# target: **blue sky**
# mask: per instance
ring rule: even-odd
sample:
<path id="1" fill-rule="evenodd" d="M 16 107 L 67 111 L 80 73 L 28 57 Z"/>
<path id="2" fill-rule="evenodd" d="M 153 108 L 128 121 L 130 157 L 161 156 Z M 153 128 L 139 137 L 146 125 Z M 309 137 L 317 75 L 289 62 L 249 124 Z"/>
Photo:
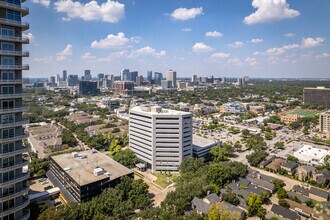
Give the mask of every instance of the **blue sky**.
<path id="1" fill-rule="evenodd" d="M 30 14 L 24 19 L 30 23 L 30 29 L 25 34 L 31 38 L 31 44 L 25 47 L 30 53 L 30 58 L 26 59 L 31 69 L 24 74 L 28 77 L 46 77 L 60 73 L 65 69 L 71 74 L 83 75 L 83 69 L 91 69 L 93 75 L 101 73 L 118 75 L 121 69 L 126 68 L 139 71 L 142 76 L 149 70 L 165 73 L 169 69 L 175 69 L 180 77 L 196 74 L 200 76 L 233 77 L 248 75 L 252 77 L 310 77 L 330 78 L 330 48 L 329 44 L 330 34 L 330 0 L 177 0 L 104 0 L 100 1 L 52 0 L 32 0 L 24 3 L 30 7 Z"/>

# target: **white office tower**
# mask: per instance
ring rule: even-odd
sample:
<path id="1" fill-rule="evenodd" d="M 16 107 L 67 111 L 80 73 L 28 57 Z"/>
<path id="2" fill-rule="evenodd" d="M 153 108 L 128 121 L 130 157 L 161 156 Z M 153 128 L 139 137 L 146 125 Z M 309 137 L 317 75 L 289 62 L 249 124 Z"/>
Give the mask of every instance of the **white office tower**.
<path id="1" fill-rule="evenodd" d="M 167 72 L 166 80 L 169 81 L 171 81 L 172 88 L 176 88 L 177 86 L 177 81 L 176 83 L 177 78 L 177 74 L 176 71 L 170 70 L 168 71 Z"/>
<path id="2" fill-rule="evenodd" d="M 178 171 L 178 167 L 185 158 L 192 156 L 192 113 L 163 109 L 159 106 L 137 106 L 130 109 L 129 130 L 129 146 L 135 153 L 140 161 L 145 164 L 147 169 L 149 169 L 153 172 L 164 171 Z"/>
<path id="3" fill-rule="evenodd" d="M 197 75 L 195 74 L 193 74 L 191 80 L 191 82 L 197 82 Z"/>

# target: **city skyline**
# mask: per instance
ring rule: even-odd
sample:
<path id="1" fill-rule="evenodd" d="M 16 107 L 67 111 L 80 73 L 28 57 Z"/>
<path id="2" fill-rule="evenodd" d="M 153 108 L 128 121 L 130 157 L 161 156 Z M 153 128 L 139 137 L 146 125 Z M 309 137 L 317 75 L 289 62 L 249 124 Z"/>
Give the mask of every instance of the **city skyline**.
<path id="1" fill-rule="evenodd" d="M 126 0 L 120 1 L 86 1 L 82 2 L 67 0 L 58 1 L 40 0 L 34 0 L 26 3 L 33 12 L 26 20 L 32 27 L 25 34 L 30 37 L 31 43 L 27 48 L 31 53 L 31 57 L 25 61 L 30 64 L 30 70 L 25 73 L 27 77 L 48 77 L 52 75 L 61 74 L 64 69 L 70 74 L 83 74 L 84 69 L 90 69 L 94 76 L 99 73 L 119 75 L 121 69 L 126 68 L 145 76 L 148 70 L 165 73 L 172 68 L 177 72 L 178 77 L 188 77 L 195 73 L 199 76 L 236 77 L 246 75 L 253 77 L 275 77 L 324 78 L 329 77 L 327 71 L 330 66 L 330 55 L 328 41 L 330 33 L 328 26 L 330 2 L 323 0 L 317 2 L 284 0 L 278 1 L 265 1 L 261 0 L 247 1 L 238 0 L 209 2 L 205 1 L 174 1 L 169 2 L 147 0 L 141 1 Z"/>

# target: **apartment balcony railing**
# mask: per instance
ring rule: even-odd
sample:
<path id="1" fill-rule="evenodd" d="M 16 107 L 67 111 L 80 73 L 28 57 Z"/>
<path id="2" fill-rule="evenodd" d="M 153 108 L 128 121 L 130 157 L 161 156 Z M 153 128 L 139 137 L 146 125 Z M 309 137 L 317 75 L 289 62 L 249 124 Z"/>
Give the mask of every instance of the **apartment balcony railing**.
<path id="1" fill-rule="evenodd" d="M 0 187 L 4 187 L 15 184 L 15 183 L 20 182 L 21 182 L 28 179 L 30 177 L 30 173 L 28 172 L 26 173 L 24 173 L 20 176 L 15 177 L 15 179 L 8 181 L 4 182 L 0 182 Z"/>
<path id="2" fill-rule="evenodd" d="M 22 187 L 22 188 L 17 190 L 13 193 L 0 197 L 0 202 L 3 202 L 17 197 L 20 196 L 27 194 L 28 194 L 29 190 L 29 188 L 27 185 L 26 187 Z"/>
<path id="3" fill-rule="evenodd" d="M 21 160 L 23 161 L 19 161 L 21 162 L 14 165 L 3 168 L 0 168 L 0 172 L 8 172 L 6 171 L 14 170 L 20 168 L 29 164 L 29 161 L 27 160 Z"/>
<path id="4" fill-rule="evenodd" d="M 13 94 L 0 94 L 0 99 L 17 98 L 22 98 L 28 94 L 24 93 L 15 93 Z"/>
<path id="5" fill-rule="evenodd" d="M 0 114 L 13 113 L 28 111 L 29 109 L 29 107 L 16 107 L 16 108 L 0 109 Z"/>
<path id="6" fill-rule="evenodd" d="M 0 18 L 0 23 L 5 25 L 12 26 L 21 27 L 23 31 L 30 29 L 29 28 L 29 23 L 23 21 L 19 21 L 13 20 L 12 19 Z M 1 3 L 0 5 L 1 7 Z"/>
<path id="7" fill-rule="evenodd" d="M 0 69 L 5 70 L 29 70 L 29 65 L 0 65 Z"/>
<path id="8" fill-rule="evenodd" d="M 28 134 L 20 134 L 18 135 L 13 137 L 7 138 L 0 138 L 0 144 L 4 143 L 17 141 L 23 139 L 27 138 L 28 136 Z"/>
<path id="9" fill-rule="evenodd" d="M 23 147 L 23 148 L 16 150 L 4 153 L 0 153 L 0 158 L 4 158 L 17 155 L 18 154 L 24 153 L 28 152 L 28 148 L 27 147 Z"/>
<path id="10" fill-rule="evenodd" d="M 22 12 L 22 16 L 24 16 L 28 14 L 29 14 L 29 8 L 26 6 L 10 3 L 9 3 L 5 1 L 0 1 L 0 6 L 5 8 L 14 10 Z"/>
<path id="11" fill-rule="evenodd" d="M 10 127 L 20 126 L 26 124 L 30 123 L 29 122 L 29 120 L 27 119 L 23 119 L 21 120 L 9 123 L 0 123 L 0 129 L 2 129 Z"/>
<path id="12" fill-rule="evenodd" d="M 30 217 L 30 211 L 28 210 L 24 211 L 23 212 L 23 216 L 15 219 L 16 220 L 28 220 Z"/>
<path id="13" fill-rule="evenodd" d="M 0 216 L 1 218 L 17 211 L 23 209 L 29 205 L 30 201 L 27 199 L 22 202 L 18 204 L 17 204 L 13 207 L 4 211 L 0 212 Z"/>
<path id="14" fill-rule="evenodd" d="M 0 79 L 0 84 L 22 84 L 23 82 L 23 80 L 21 79 Z"/>
<path id="15" fill-rule="evenodd" d="M 0 55 L 3 55 L 16 56 L 29 57 L 29 52 L 27 51 L 12 51 L 4 50 L 0 50 Z"/>
<path id="16" fill-rule="evenodd" d="M 15 42 L 24 43 L 28 44 L 29 42 L 29 38 L 25 36 L 21 37 L 10 36 L 4 35 L 0 35 L 0 40 Z"/>

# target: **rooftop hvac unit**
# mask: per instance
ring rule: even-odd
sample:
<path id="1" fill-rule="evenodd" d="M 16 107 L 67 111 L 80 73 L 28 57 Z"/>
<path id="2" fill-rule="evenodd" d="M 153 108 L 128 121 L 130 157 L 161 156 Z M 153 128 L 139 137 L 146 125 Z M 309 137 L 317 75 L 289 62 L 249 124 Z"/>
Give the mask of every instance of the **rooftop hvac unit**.
<path id="1" fill-rule="evenodd" d="M 103 169 L 101 168 L 95 168 L 93 174 L 94 172 L 94 176 L 99 176 L 103 174 Z"/>
<path id="2" fill-rule="evenodd" d="M 78 157 L 78 153 L 76 152 L 72 152 L 72 157 L 74 158 Z"/>

